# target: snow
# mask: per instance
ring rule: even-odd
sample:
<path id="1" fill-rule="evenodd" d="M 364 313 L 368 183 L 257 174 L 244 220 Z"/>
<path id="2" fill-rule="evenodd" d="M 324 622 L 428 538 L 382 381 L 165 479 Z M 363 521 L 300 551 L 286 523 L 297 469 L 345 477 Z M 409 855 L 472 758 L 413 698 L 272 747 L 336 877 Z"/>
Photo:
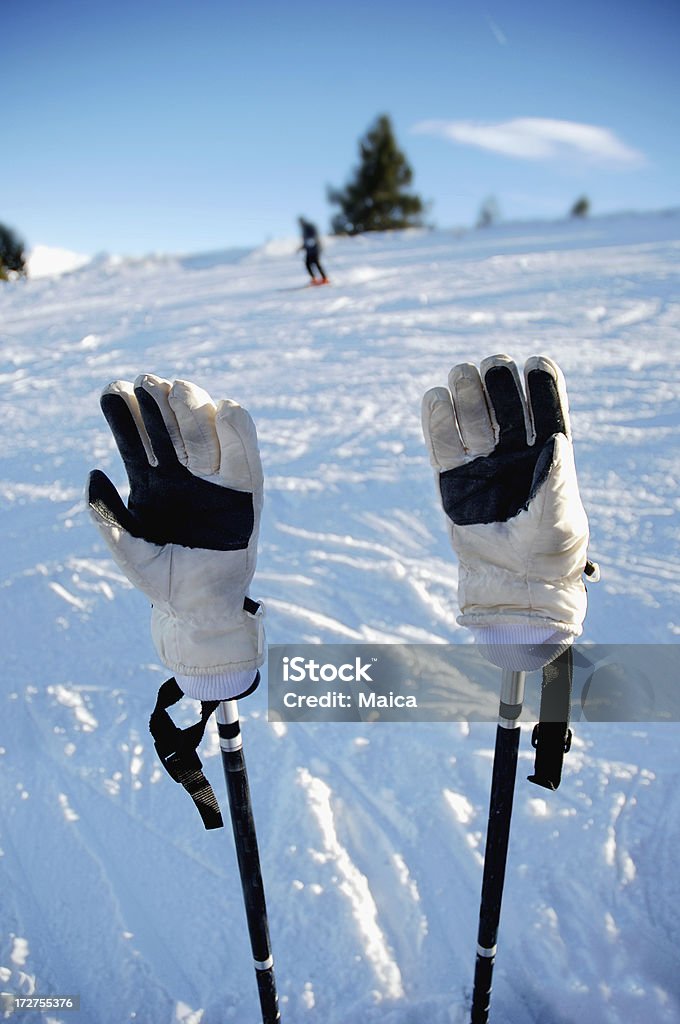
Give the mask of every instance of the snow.
<path id="1" fill-rule="evenodd" d="M 587 642 L 677 645 L 680 634 L 679 466 L 680 312 L 677 283 L 680 214 L 674 212 L 567 222 L 508 225 L 470 233 L 421 231 L 328 240 L 325 251 L 332 287 L 299 291 L 305 273 L 289 239 L 254 252 L 94 261 L 68 274 L 7 284 L 0 292 L 2 431 L 0 478 L 3 567 L 4 672 L 0 695 L 0 986 L 5 993 L 80 994 L 83 1023 L 244 1024 L 258 1019 L 257 1000 L 231 835 L 204 831 L 190 801 L 159 767 L 146 724 L 165 674 L 150 643 L 147 604 L 113 565 L 83 510 L 82 489 L 88 469 L 102 467 L 122 488 L 125 474 L 98 406 L 98 392 L 109 380 L 145 371 L 189 379 L 247 406 L 257 422 L 266 474 L 266 501 L 254 595 L 266 601 L 269 642 L 469 643 L 456 621 L 456 572 L 420 431 L 419 398 L 457 362 L 507 350 L 518 362 L 539 351 L 558 360 L 569 383 L 578 470 L 603 581 L 590 590 Z M 491 724 L 269 724 L 264 686 L 240 706 L 284 1024 L 462 1024 L 471 986 L 494 734 Z M 680 1019 L 677 847 L 680 819 L 677 724 L 578 722 L 560 790 L 550 795 L 526 783 L 533 759 L 524 727 L 492 1011 L 495 1024 L 670 1024 Z M 211 725 L 201 750 L 207 774 L 225 804 L 218 740 Z M 70 1014 L 53 1012 L 45 1020 L 69 1024 Z"/>
<path id="2" fill-rule="evenodd" d="M 29 252 L 26 263 L 28 276 L 32 279 L 59 275 L 79 268 L 89 263 L 90 257 L 70 250 L 37 243 Z"/>

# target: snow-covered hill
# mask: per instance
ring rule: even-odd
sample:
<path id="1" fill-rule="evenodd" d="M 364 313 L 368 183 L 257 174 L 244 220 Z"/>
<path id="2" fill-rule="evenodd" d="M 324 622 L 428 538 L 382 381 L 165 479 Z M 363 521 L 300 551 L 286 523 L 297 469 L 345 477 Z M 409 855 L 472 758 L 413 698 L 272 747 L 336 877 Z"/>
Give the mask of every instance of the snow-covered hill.
<path id="1" fill-rule="evenodd" d="M 125 475 L 97 402 L 103 384 L 145 371 L 189 379 L 247 406 L 257 422 L 266 476 L 266 503 L 254 595 L 266 601 L 270 642 L 469 642 L 456 623 L 456 573 L 420 432 L 419 398 L 457 362 L 506 350 L 519 361 L 538 351 L 558 360 L 569 384 L 581 487 L 604 580 L 592 590 L 586 641 L 675 645 L 680 635 L 679 452 L 680 390 L 679 213 L 563 223 L 512 225 L 473 233 L 419 232 L 328 241 L 325 255 L 333 287 L 302 290 L 304 269 L 286 241 L 255 251 L 130 261 L 100 260 L 60 277 L 13 283 L 0 289 L 0 341 L 3 671 L 0 692 L 0 991 L 80 994 L 82 1024 L 248 1024 L 257 1020 L 256 996 L 231 836 L 203 831 L 192 805 L 157 764 L 146 724 L 163 671 L 150 644 L 147 605 L 112 564 L 82 509 L 86 471 L 98 465 L 122 486 Z M 459 1024 L 471 982 L 494 730 L 490 724 L 268 724 L 264 686 L 241 707 L 285 1024 Z M 496 1024 L 669 1024 L 680 1019 L 677 846 L 680 835 L 679 725 L 578 723 L 561 790 L 547 795 L 523 781 L 531 762 L 528 734 L 523 742 L 493 1007 Z M 217 738 L 211 728 L 202 755 L 218 795 L 224 794 Z M 69 1024 L 75 1015 L 43 1016 Z"/>

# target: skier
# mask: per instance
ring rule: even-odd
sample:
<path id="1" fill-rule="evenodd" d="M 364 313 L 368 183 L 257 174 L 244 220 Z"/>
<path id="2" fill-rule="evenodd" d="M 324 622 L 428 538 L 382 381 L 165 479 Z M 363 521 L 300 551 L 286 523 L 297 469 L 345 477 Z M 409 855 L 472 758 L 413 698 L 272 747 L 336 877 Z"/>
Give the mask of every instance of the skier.
<path id="1" fill-rule="evenodd" d="M 307 221 L 303 217 L 299 217 L 299 223 L 302 234 L 303 242 L 297 251 L 305 251 L 305 265 L 314 285 L 330 283 L 319 261 L 321 248 L 318 231 L 315 225 Z M 315 268 L 320 273 L 320 278 L 315 277 Z"/>

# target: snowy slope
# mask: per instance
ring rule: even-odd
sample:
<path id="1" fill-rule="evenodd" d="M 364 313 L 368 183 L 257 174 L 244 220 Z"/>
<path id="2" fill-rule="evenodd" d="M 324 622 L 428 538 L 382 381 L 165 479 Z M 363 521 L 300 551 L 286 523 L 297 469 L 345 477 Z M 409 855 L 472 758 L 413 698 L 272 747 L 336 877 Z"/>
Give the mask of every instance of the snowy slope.
<path id="1" fill-rule="evenodd" d="M 506 350 L 519 361 L 538 350 L 558 360 L 570 386 L 578 468 L 603 582 L 591 591 L 588 641 L 677 644 L 680 634 L 678 512 L 680 392 L 679 214 L 509 226 L 472 233 L 420 232 L 329 241 L 326 256 L 332 288 L 298 290 L 305 276 L 292 240 L 249 253 L 95 263 L 60 278 L 22 282 L 0 289 L 2 436 L 0 457 L 3 575 L 0 593 L 5 665 L 0 690 L 0 992 L 81 993 L 82 1012 L 43 1019 L 87 1024 L 256 1022 L 256 997 L 231 838 L 226 830 L 205 834 L 188 799 L 157 764 L 146 724 L 163 673 L 150 642 L 147 606 L 110 561 L 81 507 L 84 476 L 97 465 L 123 485 L 123 469 L 98 406 L 98 392 L 108 380 L 145 371 L 191 379 L 246 406 L 257 421 L 266 475 L 266 503 L 254 595 L 266 601 L 270 642 L 469 642 L 456 623 L 456 573 L 420 432 L 419 397 L 457 362 Z M 471 983 L 494 728 L 489 725 L 268 724 L 264 686 L 241 709 L 285 1024 L 458 1024 Z M 680 1019 L 677 847 L 680 830 L 678 725 L 579 724 L 560 792 L 548 795 L 524 782 L 530 763 L 529 735 L 524 735 L 493 1007 L 496 1024 L 666 1024 Z M 217 740 L 211 729 L 203 760 L 220 798 L 224 792 Z"/>

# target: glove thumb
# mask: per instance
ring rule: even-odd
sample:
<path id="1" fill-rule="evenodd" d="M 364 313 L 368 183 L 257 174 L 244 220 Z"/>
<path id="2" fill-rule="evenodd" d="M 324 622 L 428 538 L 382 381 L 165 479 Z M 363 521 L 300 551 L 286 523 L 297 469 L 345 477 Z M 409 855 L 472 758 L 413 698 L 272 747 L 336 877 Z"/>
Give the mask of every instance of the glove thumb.
<path id="1" fill-rule="evenodd" d="M 163 553 L 163 547 L 148 541 L 139 536 L 136 522 L 109 478 L 102 471 L 94 470 L 89 475 L 87 486 L 87 503 L 90 516 L 108 547 L 114 560 L 133 585 L 145 592 L 154 601 L 162 600 L 163 596 L 151 582 L 153 573 L 149 571 L 151 565 Z"/>

